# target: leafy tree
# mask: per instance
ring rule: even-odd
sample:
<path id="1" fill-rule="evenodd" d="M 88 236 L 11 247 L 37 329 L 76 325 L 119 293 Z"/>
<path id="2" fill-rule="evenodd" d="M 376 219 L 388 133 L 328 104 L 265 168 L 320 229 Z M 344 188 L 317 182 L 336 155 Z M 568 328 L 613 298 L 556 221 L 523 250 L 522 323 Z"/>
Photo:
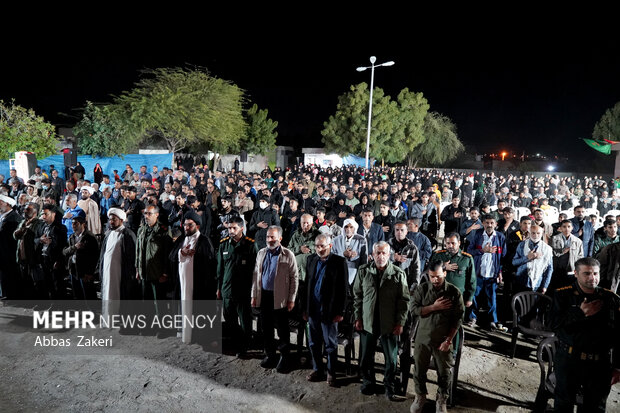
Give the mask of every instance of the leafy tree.
<path id="1" fill-rule="evenodd" d="M 246 113 L 248 127 L 247 128 L 246 137 L 242 142 L 242 147 L 250 153 L 264 155 L 275 148 L 276 144 L 276 139 L 278 134 L 275 130 L 279 123 L 268 118 L 268 111 L 261 109 L 260 111 L 255 103 Z"/>
<path id="2" fill-rule="evenodd" d="M 603 139 L 607 139 L 616 141 L 620 141 L 620 101 L 611 108 L 606 110 L 602 117 L 595 125 L 592 134 L 592 138 L 598 140 Z"/>
<path id="3" fill-rule="evenodd" d="M 465 148 L 458 138 L 456 130 L 456 125 L 447 117 L 436 112 L 428 112 L 425 118 L 423 129 L 424 139 L 424 143 L 420 144 L 414 151 L 408 154 L 408 162 L 409 166 L 417 166 L 418 163 L 428 166 L 440 166 L 456 158 Z"/>
<path id="4" fill-rule="evenodd" d="M 136 83 L 135 88 L 117 97 L 109 108 L 110 114 L 121 122 L 126 135 L 130 140 L 138 142 L 146 138 L 160 138 L 172 153 L 187 148 L 201 146 L 218 152 L 238 149 L 240 140 L 245 136 L 246 124 L 242 113 L 243 91 L 231 82 L 210 76 L 205 70 L 190 70 L 179 68 L 160 68 L 144 72 L 146 76 Z"/>
<path id="5" fill-rule="evenodd" d="M 404 89 L 400 92 L 396 100 L 391 100 L 380 87 L 373 90 L 372 122 L 370 142 L 370 156 L 390 162 L 400 162 L 424 140 L 424 136 L 422 132 L 425 117 L 429 108 L 428 102 L 421 93 L 417 93 Z M 365 157 L 367 130 L 369 92 L 367 84 L 362 83 L 351 87 L 350 91 L 340 96 L 335 115 L 331 116 L 324 126 L 322 133 L 326 151 L 333 152 L 343 155 L 353 154 Z"/>
<path id="6" fill-rule="evenodd" d="M 35 114 L 34 110 L 25 108 L 15 104 L 13 100 L 9 103 L 0 100 L 0 158 L 7 159 L 14 157 L 15 151 L 27 151 L 35 153 L 38 158 L 44 158 L 56 153 L 59 140 L 53 125 L 45 121 L 42 117 Z"/>
<path id="7" fill-rule="evenodd" d="M 426 117 L 430 106 L 427 100 L 422 93 L 411 92 L 408 88 L 404 88 L 399 94 L 397 98 L 400 114 L 400 133 L 402 133 L 403 147 L 399 150 L 408 154 L 413 152 L 419 145 L 424 143 L 425 137 L 423 132 Z"/>
<path id="8" fill-rule="evenodd" d="M 324 124 L 324 128 L 321 132 L 326 151 L 343 155 L 352 154 L 365 157 L 367 130 L 369 91 L 367 83 L 360 84 L 351 86 L 350 90 L 338 98 L 337 111 Z M 402 160 L 405 154 L 399 147 L 403 143 L 398 138 L 397 129 L 400 125 L 398 105 L 385 95 L 382 89 L 374 88 L 373 95 L 372 121 L 370 141 L 370 157 L 383 158 L 391 162 Z"/>
<path id="9" fill-rule="evenodd" d="M 74 126 L 73 130 L 74 134 L 78 139 L 78 146 L 81 154 L 86 155 L 107 157 L 129 152 L 137 148 L 136 136 L 125 133 L 122 120 L 110 111 L 110 107 L 105 105 L 99 106 L 87 101 L 86 106 L 83 112 L 83 116 L 79 123 Z M 132 137 L 135 139 L 128 139 Z"/>

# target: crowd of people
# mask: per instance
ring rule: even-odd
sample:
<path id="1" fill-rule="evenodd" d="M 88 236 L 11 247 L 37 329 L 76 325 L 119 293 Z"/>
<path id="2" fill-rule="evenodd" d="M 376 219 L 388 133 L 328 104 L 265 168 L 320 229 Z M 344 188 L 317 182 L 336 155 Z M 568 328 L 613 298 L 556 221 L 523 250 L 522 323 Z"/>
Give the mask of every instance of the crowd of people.
<path id="1" fill-rule="evenodd" d="M 585 269 L 600 268 L 600 285 L 616 293 L 620 279 L 620 239 L 618 233 L 620 194 L 617 181 L 606 182 L 598 177 L 521 176 L 390 167 L 367 170 L 353 167 L 323 168 L 311 165 L 249 173 L 233 170 L 225 173 L 200 166 L 170 168 L 154 166 L 105 174 L 99 165 L 87 181 L 83 168 L 74 168 L 66 181 L 57 172 L 38 169 L 26 180 L 12 170 L 9 177 L 0 176 L 0 294 L 7 299 L 103 299 L 105 312 L 118 312 L 111 302 L 130 299 L 158 302 L 172 297 L 183 301 L 182 314 L 192 314 L 191 300 L 221 300 L 227 328 L 232 334 L 233 351 L 242 358 L 252 344 L 252 308 L 260 309 L 260 327 L 265 355 L 260 365 L 283 373 L 291 369 L 289 321 L 293 314 L 308 323 L 313 369 L 307 379 L 335 386 L 339 325 L 349 322 L 360 333 L 362 394 L 375 394 L 374 355 L 378 339 L 385 357 L 384 391 L 391 401 L 406 393 L 409 371 L 413 360 L 416 399 L 411 409 L 420 413 L 426 400 L 426 372 L 432 354 L 439 368 L 437 409 L 444 412 L 451 381 L 450 371 L 461 323 L 505 332 L 512 314 L 506 310 L 514 293 L 530 290 L 553 296 L 554 291 L 575 288 L 582 294 L 588 287 L 579 280 Z M 415 351 L 400 351 L 418 322 Z M 603 340 L 597 347 L 584 349 L 590 355 L 618 343 Z M 192 330 L 182 329 L 182 341 L 192 342 Z M 497 302 L 499 287 L 503 301 Z"/>

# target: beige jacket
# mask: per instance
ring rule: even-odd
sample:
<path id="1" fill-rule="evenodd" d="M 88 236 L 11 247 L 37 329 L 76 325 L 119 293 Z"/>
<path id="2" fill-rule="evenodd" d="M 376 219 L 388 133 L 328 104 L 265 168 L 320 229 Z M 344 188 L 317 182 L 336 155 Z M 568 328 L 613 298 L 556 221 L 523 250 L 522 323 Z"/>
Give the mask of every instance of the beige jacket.
<path id="1" fill-rule="evenodd" d="M 570 237 L 570 250 L 568 251 L 569 257 L 569 272 L 574 272 L 575 268 L 575 262 L 579 259 L 584 257 L 583 243 L 580 239 L 575 236 L 571 234 Z M 551 244 L 553 249 L 553 253 L 554 257 L 559 258 L 562 254 L 564 247 L 564 237 L 561 233 L 552 237 Z"/>
<path id="2" fill-rule="evenodd" d="M 274 309 L 279 309 L 286 308 L 288 302 L 294 302 L 297 293 L 298 285 L 298 270 L 295 255 L 288 249 L 282 246 L 277 265 L 274 283 Z M 254 270 L 251 297 L 256 299 L 256 307 L 260 307 L 261 303 L 262 279 L 262 265 L 269 248 L 263 248 L 258 253 Z"/>

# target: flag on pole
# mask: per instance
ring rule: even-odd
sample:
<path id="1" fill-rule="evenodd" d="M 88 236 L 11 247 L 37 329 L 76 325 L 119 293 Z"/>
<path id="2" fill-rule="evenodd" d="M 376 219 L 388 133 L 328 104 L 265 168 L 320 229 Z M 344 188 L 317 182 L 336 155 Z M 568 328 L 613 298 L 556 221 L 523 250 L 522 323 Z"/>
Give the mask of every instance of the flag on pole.
<path id="1" fill-rule="evenodd" d="M 583 139 L 587 145 L 596 150 L 607 155 L 610 155 L 611 151 L 611 144 L 606 142 L 602 142 L 597 140 L 587 139 Z"/>
<path id="2" fill-rule="evenodd" d="M 620 143 L 620 141 L 614 141 L 607 139 L 602 139 L 606 142 L 610 144 L 616 144 Z"/>

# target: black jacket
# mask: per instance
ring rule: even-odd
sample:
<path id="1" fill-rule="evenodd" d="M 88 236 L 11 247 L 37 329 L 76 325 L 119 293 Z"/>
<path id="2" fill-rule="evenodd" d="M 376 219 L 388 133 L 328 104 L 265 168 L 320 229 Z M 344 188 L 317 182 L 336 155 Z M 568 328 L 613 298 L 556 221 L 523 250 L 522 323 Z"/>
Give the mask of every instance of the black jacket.
<path id="1" fill-rule="evenodd" d="M 89 231 L 85 230 L 82 235 L 80 241 L 83 247 L 79 249 L 76 248 L 77 241 L 77 237 L 75 233 L 69 237 L 69 245 L 63 249 L 63 255 L 68 259 L 68 267 L 71 274 L 79 278 L 83 278 L 86 275 L 94 275 L 96 270 L 100 251 L 96 237 Z M 74 263 L 72 257 L 75 256 L 75 261 Z"/>
<path id="2" fill-rule="evenodd" d="M 332 254 L 327 259 L 325 272 L 320 289 L 321 301 L 321 321 L 326 322 L 331 322 L 338 315 L 344 316 L 347 294 L 348 271 L 345 258 Z M 313 300 L 314 290 L 317 282 L 316 273 L 317 264 L 320 259 L 317 254 L 313 254 L 307 259 L 306 273 L 307 291 L 299 296 L 304 300 L 302 307 L 307 314 L 312 315 L 311 307 Z"/>
<path id="3" fill-rule="evenodd" d="M 215 300 L 216 296 L 217 286 L 216 272 L 217 266 L 215 254 L 213 246 L 209 238 L 202 234 L 198 238 L 196 246 L 196 251 L 194 257 L 193 290 L 193 300 Z M 169 256 L 169 265 L 168 274 L 172 274 L 175 286 L 174 293 L 176 300 L 181 298 L 179 271 L 179 252 L 183 245 L 185 235 L 179 237 L 173 246 Z"/>

